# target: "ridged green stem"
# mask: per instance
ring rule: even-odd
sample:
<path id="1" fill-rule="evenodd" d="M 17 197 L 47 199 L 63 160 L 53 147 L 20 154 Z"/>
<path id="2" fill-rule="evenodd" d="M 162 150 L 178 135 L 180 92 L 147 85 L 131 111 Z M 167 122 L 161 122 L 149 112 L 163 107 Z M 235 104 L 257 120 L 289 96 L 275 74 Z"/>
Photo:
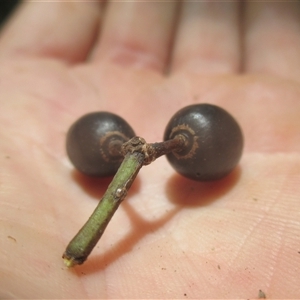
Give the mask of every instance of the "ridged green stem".
<path id="1" fill-rule="evenodd" d="M 119 206 L 126 196 L 129 189 L 142 166 L 149 164 L 160 156 L 173 151 L 177 151 L 183 148 L 185 144 L 185 140 L 184 136 L 178 135 L 174 139 L 159 143 L 147 144 L 143 138 L 135 137 L 122 145 L 121 150 L 124 156 L 124 159 L 108 188 L 93 213 L 85 224 L 70 242 L 67 247 L 63 255 L 63 259 L 66 266 L 71 267 L 84 262 L 87 258 L 101 237 L 110 220 Z"/>
<path id="2" fill-rule="evenodd" d="M 144 154 L 137 152 L 132 153 L 127 153 L 120 167 L 109 186 L 93 213 L 88 220 L 68 245 L 63 255 L 64 263 L 69 267 L 81 264 L 85 261 L 102 235 L 107 225 L 120 204 L 126 196 L 127 192 L 134 180 L 143 164 L 144 158 Z"/>

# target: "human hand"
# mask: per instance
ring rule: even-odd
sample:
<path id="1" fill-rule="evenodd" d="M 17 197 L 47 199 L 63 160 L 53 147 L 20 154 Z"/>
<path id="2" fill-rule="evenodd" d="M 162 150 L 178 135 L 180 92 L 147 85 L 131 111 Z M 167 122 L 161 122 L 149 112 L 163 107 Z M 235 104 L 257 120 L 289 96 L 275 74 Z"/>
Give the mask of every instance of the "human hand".
<path id="1" fill-rule="evenodd" d="M 0 296 L 6 298 L 256 298 L 261 290 L 270 298 L 296 298 L 300 296 L 298 280 L 300 274 L 299 159 L 300 38 L 299 3 L 251 3 L 241 6 L 237 3 L 181 3 L 126 2 L 110 2 L 105 8 L 99 3 L 24 3 L 4 29 L 0 38 L 0 125 L 0 218 L 1 238 Z M 68 242 L 87 219 L 101 197 L 110 179 L 89 179 L 74 171 L 65 154 L 65 135 L 71 123 L 85 113 L 100 110 L 111 111 L 125 118 L 138 134 L 150 142 L 160 141 L 167 123 L 172 115 L 183 106 L 199 102 L 208 102 L 223 107 L 237 119 L 244 131 L 245 147 L 240 166 L 228 177 L 218 182 L 202 183 L 188 180 L 177 175 L 163 157 L 142 169 L 128 197 L 117 211 L 100 241 L 84 265 L 71 269 L 64 267 L 61 257 Z"/>

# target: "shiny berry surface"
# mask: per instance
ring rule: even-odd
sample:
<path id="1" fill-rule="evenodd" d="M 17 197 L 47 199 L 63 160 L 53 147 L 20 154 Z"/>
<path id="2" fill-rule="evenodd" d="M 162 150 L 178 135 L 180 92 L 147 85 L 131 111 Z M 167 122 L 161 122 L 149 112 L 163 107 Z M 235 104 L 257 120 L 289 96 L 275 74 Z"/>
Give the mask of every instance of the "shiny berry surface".
<path id="1" fill-rule="evenodd" d="M 165 130 L 164 136 L 164 140 L 169 140 L 180 134 L 186 138 L 186 143 L 184 149 L 176 152 L 174 151 L 166 155 L 168 160 L 174 169 L 182 175 L 191 179 L 202 181 L 218 180 L 229 174 L 236 166 L 241 158 L 243 147 L 243 135 L 240 126 L 232 116 L 225 110 L 217 106 L 209 104 L 194 104 L 186 107 L 178 111 L 170 120 Z"/>
<path id="2" fill-rule="evenodd" d="M 107 112 L 94 112 L 83 116 L 72 125 L 67 133 L 66 148 L 68 156 L 75 168 L 81 172 L 87 175 L 100 177 L 114 175 L 119 167 L 123 159 L 119 151 L 121 144 L 127 141 L 135 135 L 134 131 L 124 119 L 117 115 Z"/>

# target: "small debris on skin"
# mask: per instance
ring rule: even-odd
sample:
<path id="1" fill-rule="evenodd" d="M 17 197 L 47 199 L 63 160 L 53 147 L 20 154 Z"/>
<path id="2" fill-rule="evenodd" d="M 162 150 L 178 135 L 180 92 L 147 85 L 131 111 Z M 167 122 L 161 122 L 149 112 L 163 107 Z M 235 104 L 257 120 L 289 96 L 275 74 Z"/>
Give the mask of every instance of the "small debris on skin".
<path id="1" fill-rule="evenodd" d="M 258 297 L 260 299 L 266 299 L 266 297 L 265 293 L 261 290 L 259 290 Z"/>

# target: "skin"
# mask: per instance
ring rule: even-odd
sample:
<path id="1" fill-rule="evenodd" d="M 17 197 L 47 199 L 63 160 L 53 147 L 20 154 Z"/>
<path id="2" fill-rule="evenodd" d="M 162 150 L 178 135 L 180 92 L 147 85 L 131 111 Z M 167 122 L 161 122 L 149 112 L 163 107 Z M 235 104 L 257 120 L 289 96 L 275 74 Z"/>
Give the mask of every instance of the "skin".
<path id="1" fill-rule="evenodd" d="M 300 137 L 300 11 L 299 2 L 263 3 L 186 2 L 181 4 L 168 2 L 114 2 L 104 5 L 93 2 L 40 2 L 24 3 L 4 27 L 0 36 L 0 207 L 0 298 L 257 298 L 262 293 L 271 298 L 300 298 L 299 278 L 300 274 L 300 185 Z M 149 142 L 161 141 L 166 124 L 172 115 L 183 106 L 200 102 L 220 105 L 235 117 L 243 129 L 245 140 L 244 153 L 238 168 L 228 177 L 220 181 L 205 184 L 185 179 L 176 174 L 163 157 L 142 169 L 127 198 L 118 210 L 97 247 L 84 265 L 71 269 L 64 267 L 61 256 L 68 242 L 90 215 L 111 179 L 89 179 L 75 172 L 65 154 L 65 134 L 71 123 L 85 113 L 100 110 L 112 111 L 125 118 L 137 132 Z"/>

